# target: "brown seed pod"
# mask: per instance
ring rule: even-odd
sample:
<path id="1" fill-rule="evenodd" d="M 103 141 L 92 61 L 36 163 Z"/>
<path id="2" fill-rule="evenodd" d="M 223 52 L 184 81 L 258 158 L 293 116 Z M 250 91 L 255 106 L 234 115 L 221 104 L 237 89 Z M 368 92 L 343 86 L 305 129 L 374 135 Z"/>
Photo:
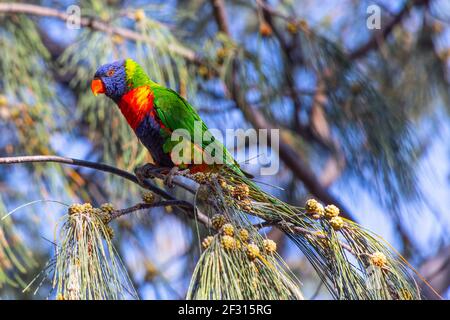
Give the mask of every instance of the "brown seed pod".
<path id="1" fill-rule="evenodd" d="M 146 282 L 150 282 L 153 281 L 158 274 L 159 273 L 158 270 L 154 264 L 150 261 L 146 261 L 145 264 L 145 274 L 144 278 Z"/>
<path id="2" fill-rule="evenodd" d="M 237 185 L 236 185 L 232 191 L 232 194 L 235 199 L 240 200 L 248 198 L 250 190 L 247 184 L 242 183 Z"/>
<path id="3" fill-rule="evenodd" d="M 244 229 L 241 229 L 239 232 L 239 237 L 241 241 L 245 243 L 249 241 L 249 234 L 248 230 Z"/>
<path id="4" fill-rule="evenodd" d="M 100 209 L 106 213 L 110 214 L 115 210 L 113 204 L 109 203 L 103 203 L 100 207 Z"/>
<path id="5" fill-rule="evenodd" d="M 202 242 L 202 247 L 205 249 L 209 248 L 209 247 L 214 239 L 214 237 L 213 236 L 209 236 L 205 238 L 204 238 Z"/>
<path id="6" fill-rule="evenodd" d="M 220 230 L 225 223 L 226 223 L 226 219 L 224 215 L 220 214 L 216 214 L 211 218 L 211 222 L 214 229 L 216 230 Z"/>
<path id="7" fill-rule="evenodd" d="M 345 223 L 343 219 L 341 217 L 335 216 L 336 217 L 332 217 L 329 221 L 330 225 L 334 228 L 332 229 L 338 230 L 342 229 L 344 227 Z"/>
<path id="8" fill-rule="evenodd" d="M 233 236 L 234 234 L 234 228 L 232 224 L 228 223 L 227 223 L 222 226 L 222 231 L 224 235 Z"/>
<path id="9" fill-rule="evenodd" d="M 216 51 L 216 60 L 219 65 L 223 64 L 228 54 L 226 49 L 222 47 Z"/>
<path id="10" fill-rule="evenodd" d="M 322 218 L 325 214 L 325 210 L 322 204 L 320 204 L 317 200 L 313 199 L 308 199 L 305 205 L 305 209 L 308 214 L 311 215 L 314 219 L 318 219 Z"/>
<path id="11" fill-rule="evenodd" d="M 299 27 L 297 23 L 292 21 L 291 21 L 287 23 L 286 28 L 289 33 L 294 34 L 298 33 Z"/>
<path id="12" fill-rule="evenodd" d="M 134 18 L 136 22 L 139 22 L 145 19 L 146 17 L 145 11 L 141 9 L 139 9 L 134 12 Z"/>
<path id="13" fill-rule="evenodd" d="M 203 65 L 201 65 L 198 69 L 198 73 L 202 78 L 206 80 L 210 78 L 210 71 L 208 67 Z"/>
<path id="14" fill-rule="evenodd" d="M 151 204 L 154 203 L 155 199 L 155 195 L 152 192 L 148 191 L 143 193 L 142 194 L 142 198 L 143 202 L 147 204 Z"/>
<path id="15" fill-rule="evenodd" d="M 227 250 L 231 250 L 236 248 L 236 242 L 234 238 L 230 236 L 227 235 L 223 235 L 221 238 L 221 243 L 223 248 Z"/>
<path id="16" fill-rule="evenodd" d="M 259 26 L 259 32 L 261 36 L 266 37 L 270 37 L 272 35 L 273 31 L 271 27 L 267 22 L 263 21 L 262 21 Z"/>
<path id="17" fill-rule="evenodd" d="M 270 239 L 266 239 L 263 241 L 264 247 L 264 248 L 268 253 L 272 253 L 276 252 L 277 246 L 276 242 Z"/>
<path id="18" fill-rule="evenodd" d="M 337 217 L 340 213 L 340 212 L 339 208 L 334 205 L 330 204 L 332 205 L 327 205 L 325 208 L 325 217 L 329 219 L 334 218 L 332 217 Z"/>
<path id="19" fill-rule="evenodd" d="M 198 172 L 194 174 L 193 173 L 192 178 L 193 180 L 200 184 L 205 184 L 208 180 L 208 176 L 202 172 Z"/>
<path id="20" fill-rule="evenodd" d="M 106 233 L 105 238 L 109 240 L 113 239 L 114 235 L 114 231 L 113 228 L 108 225 L 106 227 L 105 225 L 106 231 Z"/>
<path id="21" fill-rule="evenodd" d="M 381 252 L 377 251 L 373 253 L 372 253 L 369 259 L 371 263 L 372 264 L 376 266 L 381 268 L 386 267 L 388 262 L 386 256 Z"/>
<path id="22" fill-rule="evenodd" d="M 8 104 L 8 100 L 7 100 L 6 96 L 2 95 L 0 95 L 0 107 L 6 106 Z"/>
<path id="23" fill-rule="evenodd" d="M 260 251 L 257 245 L 255 244 L 248 244 L 246 248 L 246 252 L 248 257 L 251 261 L 255 260 L 256 258 L 260 256 Z"/>
<path id="24" fill-rule="evenodd" d="M 83 213 L 84 209 L 84 205 L 75 203 L 69 206 L 68 210 L 68 214 L 70 215 L 74 215 Z"/>

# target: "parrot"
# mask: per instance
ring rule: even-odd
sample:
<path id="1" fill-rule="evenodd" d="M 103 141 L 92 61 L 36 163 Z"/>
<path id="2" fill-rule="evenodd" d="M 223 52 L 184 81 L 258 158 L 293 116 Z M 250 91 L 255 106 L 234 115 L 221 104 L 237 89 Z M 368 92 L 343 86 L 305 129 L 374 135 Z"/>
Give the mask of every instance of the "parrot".
<path id="1" fill-rule="evenodd" d="M 204 162 L 200 163 L 194 162 L 194 157 L 200 155 L 204 158 L 209 156 L 205 151 L 207 147 L 213 157 L 218 149 L 222 154 L 221 164 L 226 165 L 237 174 L 250 177 L 251 175 L 243 171 L 224 145 L 216 139 L 210 133 L 206 124 L 200 117 L 196 109 L 174 90 L 165 87 L 151 80 L 140 65 L 132 59 L 128 58 L 99 66 L 91 82 L 91 89 L 94 95 L 104 94 L 114 101 L 140 141 L 150 153 L 155 163 L 155 167 L 172 169 L 169 178 L 181 168 L 189 170 L 191 173 L 213 171 L 218 163 Z M 178 129 L 183 129 L 187 131 L 191 144 L 191 158 L 188 164 L 180 163 L 179 159 L 174 159 L 171 152 L 178 141 L 172 141 L 171 134 Z M 195 132 L 194 126 L 196 122 L 200 125 L 202 136 L 208 138 L 200 139 L 200 143 L 195 141 Z M 145 175 L 142 171 L 135 170 L 140 176 Z"/>
<path id="2" fill-rule="evenodd" d="M 254 183 L 253 177 L 241 169 L 239 165 L 222 143 L 214 138 L 194 107 L 175 91 L 153 81 L 139 64 L 128 58 L 99 66 L 91 82 L 91 89 L 94 95 L 103 94 L 113 100 L 140 141 L 150 153 L 156 165 L 147 164 L 134 170 L 137 178 L 143 185 L 143 180 L 152 176 L 152 171 L 164 168 L 170 170 L 165 176 L 165 183 L 171 187 L 173 177 L 180 168 L 193 174 L 200 172 L 204 173 L 221 172 L 227 177 L 232 177 L 226 181 L 234 185 L 231 191 L 237 202 L 233 202 L 233 212 L 250 214 L 269 222 L 278 222 L 280 228 L 304 253 L 325 283 L 331 294 L 338 299 L 348 299 L 361 298 L 361 291 L 367 299 L 379 299 L 378 295 L 367 289 L 365 282 L 361 278 L 362 269 L 367 277 L 372 264 L 367 262 L 367 258 L 378 262 L 380 256 L 389 263 L 389 280 L 391 289 L 407 290 L 414 298 L 421 299 L 420 290 L 416 290 L 417 284 L 409 271 L 417 272 L 386 244 L 357 224 L 349 220 L 339 217 L 339 209 L 333 205 L 323 206 L 314 199 L 308 200 L 304 209 L 290 205 L 265 192 Z M 191 159 L 185 163 L 180 161 L 172 152 L 179 141 L 172 141 L 172 135 L 180 129 L 187 133 L 188 146 Z M 357 268 L 350 262 L 344 252 L 350 248 L 350 252 L 356 252 Z M 219 151 L 220 163 L 207 161 L 209 157 L 215 157 Z M 196 136 L 197 126 L 204 138 L 197 141 Z M 211 196 L 221 195 L 219 191 L 212 187 Z M 194 161 L 197 155 L 201 155 L 202 162 Z M 249 220 L 246 228 L 252 230 L 253 226 Z M 387 289 L 388 294 L 384 298 L 392 298 Z M 396 296 L 401 296 L 401 292 L 394 292 Z M 224 213 L 230 209 L 222 207 Z M 347 243 L 341 243 L 344 237 Z M 387 280 L 377 278 L 379 282 Z"/>

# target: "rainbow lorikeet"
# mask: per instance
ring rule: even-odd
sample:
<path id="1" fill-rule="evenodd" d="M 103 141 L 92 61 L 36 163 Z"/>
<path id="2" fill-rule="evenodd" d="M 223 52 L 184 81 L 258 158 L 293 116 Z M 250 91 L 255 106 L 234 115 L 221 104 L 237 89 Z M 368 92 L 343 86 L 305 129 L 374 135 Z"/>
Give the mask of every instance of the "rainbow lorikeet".
<path id="1" fill-rule="evenodd" d="M 233 177 L 229 182 L 234 184 L 233 196 L 237 200 L 229 204 L 222 201 L 217 201 L 220 212 L 228 212 L 229 206 L 233 207 L 232 214 L 251 214 L 272 223 L 278 222 L 281 230 L 286 233 L 305 254 L 323 279 L 334 296 L 339 299 L 348 299 L 361 298 L 360 292 L 367 293 L 367 299 L 379 298 L 379 290 L 368 290 L 365 286 L 362 276 L 369 260 L 375 257 L 388 257 L 389 269 L 393 276 L 388 279 L 394 283 L 390 288 L 401 288 L 410 294 L 415 292 L 415 283 L 408 273 L 404 260 L 392 258 L 396 256 L 387 246 L 353 222 L 339 217 L 339 209 L 334 206 L 324 207 L 315 200 L 307 202 L 305 210 L 292 206 L 264 192 L 253 183 L 242 170 L 224 146 L 209 133 L 210 139 L 201 139 L 199 144 L 195 138 L 196 125 L 200 124 L 200 132 L 205 135 L 209 130 L 196 111 L 186 100 L 174 91 L 152 81 L 140 66 L 133 60 L 127 59 L 103 65 L 96 72 L 91 84 L 91 88 L 94 94 L 103 93 L 114 101 L 141 142 L 150 152 L 157 166 L 169 168 L 185 167 L 192 171 L 203 172 L 224 167 L 206 162 L 192 165 L 196 161 L 191 161 L 187 164 L 179 162 L 173 155 L 172 151 L 176 146 L 170 137 L 178 129 L 185 129 L 190 137 L 189 141 L 192 157 L 201 152 L 203 160 L 207 150 L 221 150 L 222 164 L 231 169 L 223 172 Z M 348 250 L 359 261 L 356 266 L 350 263 L 344 250 Z M 384 276 L 376 283 L 384 283 L 386 273 L 376 273 L 371 270 L 371 274 L 379 274 Z M 211 186 L 212 195 L 219 194 L 220 190 L 216 191 L 215 186 Z M 251 223 L 243 230 L 253 230 L 258 234 Z M 342 237 L 337 236 L 336 232 L 345 232 Z M 391 298 L 389 289 L 382 289 Z M 419 293 L 413 297 L 421 297 Z M 239 179 L 234 179 L 237 173 Z"/>
<path id="2" fill-rule="evenodd" d="M 242 175 L 243 173 L 236 162 L 225 147 L 210 134 L 206 125 L 202 120 L 196 110 L 182 97 L 176 92 L 152 81 L 140 65 L 131 59 L 126 59 L 102 65 L 97 70 L 91 84 L 92 91 L 95 95 L 103 93 L 114 101 L 141 142 L 150 152 L 157 166 L 169 168 L 188 168 L 193 172 L 202 172 L 210 170 L 216 166 L 203 163 L 194 162 L 195 153 L 201 153 L 204 158 L 205 149 L 209 146 L 208 150 L 221 150 L 222 163 L 230 167 L 234 172 Z M 177 142 L 171 140 L 171 132 L 178 129 L 186 129 L 191 140 L 192 158 L 188 164 L 180 163 L 170 155 Z M 197 121 L 202 135 L 209 135 L 210 139 L 200 139 L 201 143 L 196 143 L 194 126 Z"/>

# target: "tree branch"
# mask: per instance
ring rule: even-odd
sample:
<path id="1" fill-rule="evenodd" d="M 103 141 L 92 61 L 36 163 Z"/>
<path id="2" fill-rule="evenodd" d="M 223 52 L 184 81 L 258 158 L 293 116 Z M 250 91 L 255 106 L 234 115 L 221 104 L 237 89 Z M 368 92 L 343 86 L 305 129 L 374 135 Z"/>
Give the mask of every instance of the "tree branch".
<path id="1" fill-rule="evenodd" d="M 168 204 L 172 203 L 189 210 L 182 210 L 188 216 L 199 221 L 209 228 L 210 222 L 207 216 L 195 209 L 193 205 L 188 202 L 179 200 L 174 197 L 170 194 L 146 180 L 144 182 L 144 186 L 140 185 L 138 180 L 135 175 L 124 170 L 105 164 L 83 160 L 57 156 L 50 156 L 39 155 L 35 156 L 28 156 L 6 157 L 0 158 L 0 165 L 27 163 L 59 163 L 89 168 L 113 174 L 119 176 L 155 193 L 165 199 L 172 201 Z M 183 188 L 187 188 L 188 191 L 192 192 L 192 189 L 180 181 L 174 181 L 174 183 Z"/>
<path id="2" fill-rule="evenodd" d="M 320 239 L 325 239 L 323 240 L 329 239 L 327 235 L 301 227 L 282 221 L 263 221 L 265 222 L 255 224 L 254 227 L 260 229 L 267 227 L 275 227 L 279 228 L 287 233 L 291 233 L 293 231 L 298 234 L 301 234 L 307 236 L 311 236 Z M 351 247 L 351 246 L 339 240 L 340 245 L 346 250 L 350 253 L 357 255 Z"/>
<path id="3" fill-rule="evenodd" d="M 120 27 L 115 27 L 106 22 L 101 21 L 90 17 L 80 17 L 80 26 L 90 28 L 93 30 L 101 31 L 110 34 L 116 35 L 129 40 L 146 42 L 155 45 L 156 43 L 154 40 L 133 30 Z M 0 13 L 23 13 L 37 16 L 57 18 L 58 19 L 66 22 L 72 17 L 64 11 L 60 11 L 52 8 L 37 5 L 20 3 L 0 3 Z M 170 43 L 168 46 L 168 50 L 195 64 L 202 64 L 202 59 L 194 51 L 179 44 Z"/>
<path id="4" fill-rule="evenodd" d="M 283 161 L 305 185 L 310 191 L 315 196 L 326 203 L 333 203 L 341 207 L 344 212 L 348 214 L 350 212 L 345 207 L 320 184 L 318 179 L 301 159 L 295 150 L 282 139 L 280 140 L 280 156 Z M 67 21 L 70 17 L 67 13 L 51 8 L 36 5 L 15 3 L 0 3 L 0 12 L 7 13 L 24 13 L 33 15 L 58 18 L 63 21 Z M 92 18 L 82 17 L 80 21 L 80 25 L 95 30 L 116 34 L 130 40 L 154 43 L 153 40 L 132 30 L 124 28 L 114 27 L 104 22 Z M 239 92 L 234 92 L 233 97 L 237 104 L 241 109 L 249 122 L 251 122 L 255 128 L 263 129 L 267 129 L 271 127 L 265 118 L 256 108 L 238 101 Z M 215 15 L 217 19 L 220 30 L 226 33 L 230 36 L 223 3 L 221 0 L 212 0 L 214 5 Z M 99 169 L 98 164 L 89 163 L 85 161 L 51 156 L 52 158 L 44 159 L 35 159 L 31 162 L 57 162 L 69 164 L 86 166 L 92 168 Z M 195 62 L 199 62 L 197 53 L 178 45 L 168 48 L 183 57 L 189 61 Z M 100 170 L 117 174 L 133 182 L 137 183 L 136 177 L 128 172 L 117 172 L 118 169 L 104 165 Z M 163 190 L 149 184 L 147 188 L 168 199 L 170 195 Z"/>
<path id="5" fill-rule="evenodd" d="M 212 0 L 213 12 L 215 16 L 216 21 L 218 21 L 218 27 L 220 31 L 226 34 L 230 34 L 229 30 L 228 21 L 226 15 L 225 5 L 223 1 L 221 0 Z"/>
<path id="6" fill-rule="evenodd" d="M 349 58 L 354 59 L 358 59 L 366 55 L 370 51 L 377 48 L 381 45 L 383 40 L 387 39 L 387 37 L 391 34 L 395 27 L 402 21 L 405 16 L 407 16 L 414 7 L 428 4 L 431 0 L 413 0 L 411 1 L 407 1 L 403 8 L 399 11 L 385 27 L 377 32 L 364 44 L 359 47 L 348 54 Z"/>
<path id="7" fill-rule="evenodd" d="M 342 216 L 351 219 L 350 211 L 319 182 L 319 180 L 303 160 L 301 156 L 280 136 L 279 153 L 281 159 L 292 171 L 295 176 L 302 181 L 311 194 L 327 204 L 334 204 L 340 207 L 342 211 Z M 245 94 L 241 92 L 237 77 L 238 69 L 238 62 L 235 60 L 232 67 L 232 75 L 230 83 L 226 84 L 231 97 L 243 113 L 245 118 L 250 122 L 255 129 L 267 129 L 267 141 L 271 144 L 271 140 L 270 130 L 274 128 L 266 119 L 264 115 L 256 108 L 246 101 Z M 214 16 L 219 19 L 225 19 L 224 15 L 217 13 Z M 225 25 L 227 22 L 217 21 L 218 27 Z M 213 10 L 217 10 L 217 6 L 213 6 Z M 227 34 L 231 39 L 231 34 Z M 220 0 L 210 0 L 213 1 L 222 1 Z"/>
<path id="8" fill-rule="evenodd" d="M 450 286 L 450 246 L 447 246 L 438 251 L 436 255 L 427 259 L 422 265 L 419 270 L 422 275 L 439 294 L 443 294 Z M 426 296 L 431 299 L 436 299 L 437 295 L 428 286 L 424 285 L 421 287 L 424 291 Z"/>
<path id="9" fill-rule="evenodd" d="M 300 114 L 302 107 L 299 97 L 299 93 L 296 87 L 293 74 L 295 70 L 296 59 L 294 53 L 296 46 L 292 43 L 288 42 L 278 28 L 273 19 L 274 12 L 268 4 L 266 0 L 258 0 L 257 5 L 261 7 L 265 19 L 270 25 L 275 35 L 286 58 L 284 60 L 284 70 L 286 83 L 288 94 L 293 102 L 295 113 L 294 119 L 295 121 L 295 129 L 304 139 L 311 138 L 332 153 L 323 174 L 318 181 L 327 189 L 338 177 L 342 171 L 345 162 L 345 158 L 341 151 L 337 141 L 334 141 L 330 135 L 328 124 L 323 109 L 326 99 L 326 89 L 319 76 L 316 90 L 314 90 L 310 118 L 310 124 L 307 126 L 302 125 L 300 121 Z"/>
<path id="10" fill-rule="evenodd" d="M 85 167 L 117 175 L 134 183 L 139 184 L 136 176 L 124 170 L 105 164 L 83 160 L 57 156 L 51 156 L 37 155 L 35 156 L 27 156 L 5 157 L 0 158 L 0 165 L 18 164 L 25 163 L 59 163 L 82 167 Z M 134 212 L 154 207 L 171 206 L 177 206 L 191 218 L 202 223 L 208 228 L 212 227 L 209 217 L 195 209 L 193 205 L 186 201 L 176 199 L 165 191 L 147 182 L 150 187 L 148 189 L 168 200 L 166 201 L 160 201 L 150 204 L 140 203 L 128 208 L 116 210 L 111 213 L 111 219 L 115 219 L 124 215 Z M 258 224 L 254 227 L 261 228 L 269 226 L 274 226 L 282 229 L 286 229 L 305 235 L 317 236 L 319 238 L 325 238 L 325 236 L 306 229 L 294 226 L 281 221 L 267 221 Z M 352 249 L 345 244 L 342 244 L 347 251 Z"/>
<path id="11" fill-rule="evenodd" d="M 111 173 L 122 177 L 126 179 L 135 183 L 139 183 L 138 182 L 137 178 L 132 174 L 128 172 L 109 165 L 100 163 L 77 159 L 65 157 L 48 155 L 36 155 L 32 156 L 24 156 L 4 157 L 0 158 L 0 164 L 7 164 L 30 163 L 48 162 L 61 163 L 90 168 L 105 172 Z"/>
<path id="12" fill-rule="evenodd" d="M 111 213 L 110 216 L 111 220 L 121 217 L 121 216 L 136 212 L 137 211 L 158 207 L 175 206 L 179 207 L 192 208 L 191 204 L 185 201 L 181 200 L 168 200 L 166 201 L 160 201 L 153 203 L 139 203 L 131 207 L 123 209 L 116 210 Z"/>
<path id="13" fill-rule="evenodd" d="M 404 6 L 392 19 L 385 27 L 377 32 L 365 43 L 359 47 L 347 54 L 348 57 L 352 59 L 357 59 L 361 58 L 366 55 L 370 51 L 379 47 L 383 40 L 387 38 L 391 34 L 394 29 L 410 12 L 413 8 L 417 6 L 428 5 L 431 0 L 408 0 Z M 278 11 L 268 4 L 262 0 L 256 0 L 257 5 L 261 7 L 268 13 L 273 16 L 289 21 L 293 22 L 298 20 L 296 17 L 289 15 L 284 14 Z"/>

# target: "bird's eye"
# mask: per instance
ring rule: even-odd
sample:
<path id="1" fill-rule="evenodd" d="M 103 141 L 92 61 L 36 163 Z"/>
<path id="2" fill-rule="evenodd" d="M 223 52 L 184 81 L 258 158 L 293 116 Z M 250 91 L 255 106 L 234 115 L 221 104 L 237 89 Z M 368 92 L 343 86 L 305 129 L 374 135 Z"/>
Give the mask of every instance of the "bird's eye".
<path id="1" fill-rule="evenodd" d="M 108 77 L 109 77 L 113 76 L 115 72 L 114 69 L 109 69 L 111 70 L 107 71 L 107 73 L 106 73 Z"/>

